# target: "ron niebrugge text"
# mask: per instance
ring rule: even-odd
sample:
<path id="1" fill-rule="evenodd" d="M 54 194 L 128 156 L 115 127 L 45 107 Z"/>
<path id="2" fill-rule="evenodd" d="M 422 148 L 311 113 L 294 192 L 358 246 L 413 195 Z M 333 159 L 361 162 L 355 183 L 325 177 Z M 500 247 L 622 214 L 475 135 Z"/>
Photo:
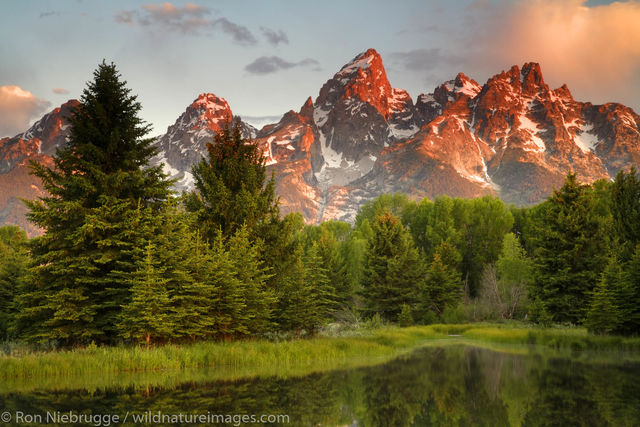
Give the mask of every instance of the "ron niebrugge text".
<path id="1" fill-rule="evenodd" d="M 64 412 L 60 411 L 50 411 L 42 414 L 28 413 L 18 411 L 12 412 L 7 411 L 0 413 L 0 421 L 5 423 L 24 424 L 86 424 L 97 427 L 105 427 L 118 424 L 132 423 L 137 424 L 162 424 L 166 423 L 193 424 L 228 424 L 236 426 L 252 423 L 252 424 L 267 423 L 287 424 L 291 421 L 288 414 L 270 414 L 266 415 L 244 414 L 187 413 L 166 414 L 159 411 L 148 411 L 140 413 L 127 412 L 124 416 L 117 414 L 90 414 L 71 411 Z"/>

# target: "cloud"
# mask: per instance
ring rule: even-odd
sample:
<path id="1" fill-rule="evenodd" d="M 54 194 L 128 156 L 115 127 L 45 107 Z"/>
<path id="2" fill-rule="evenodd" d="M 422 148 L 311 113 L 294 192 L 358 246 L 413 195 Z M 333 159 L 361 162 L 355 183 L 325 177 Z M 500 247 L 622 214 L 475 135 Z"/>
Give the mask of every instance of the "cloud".
<path id="1" fill-rule="evenodd" d="M 257 40 L 250 31 L 245 27 L 234 23 L 225 18 L 220 18 L 211 22 L 212 26 L 220 28 L 225 33 L 231 36 L 234 41 L 240 44 L 247 45 L 253 45 L 257 43 Z"/>
<path id="2" fill-rule="evenodd" d="M 468 61 L 476 68 L 499 70 L 514 64 L 520 65 L 526 61 L 540 62 L 546 80 L 558 85 L 566 82 L 577 97 L 596 102 L 617 101 L 638 105 L 640 94 L 640 2 L 636 0 L 588 7 L 586 0 L 539 0 L 512 2 L 504 0 L 491 2 L 481 0 L 472 4 L 467 11 L 466 34 L 462 41 L 464 45 L 471 47 L 467 55 Z"/>
<path id="3" fill-rule="evenodd" d="M 392 52 L 390 55 L 391 61 L 399 64 L 408 70 L 417 71 L 431 70 L 444 64 L 451 65 L 456 65 L 461 63 L 462 59 L 458 56 L 446 53 L 445 53 L 439 48 L 434 48 L 426 49 L 416 49 L 405 52 Z"/>
<path id="4" fill-rule="evenodd" d="M 245 70 L 252 74 L 264 75 L 274 73 L 279 71 L 301 66 L 310 66 L 315 65 L 314 71 L 318 69 L 319 62 L 316 59 L 308 58 L 298 62 L 289 62 L 277 56 L 262 56 L 245 66 Z"/>
<path id="5" fill-rule="evenodd" d="M 169 2 L 159 4 L 147 4 L 136 10 L 122 10 L 115 14 L 114 19 L 117 23 L 133 26 L 138 25 L 145 27 L 157 27 L 163 30 L 180 33 L 187 35 L 199 35 L 208 30 L 218 30 L 230 36 L 234 42 L 243 45 L 254 45 L 258 41 L 247 27 L 237 24 L 223 17 L 214 19 L 210 17 L 212 9 L 189 2 L 182 7 L 176 6 Z"/>
<path id="6" fill-rule="evenodd" d="M 64 95 L 69 94 L 69 91 L 67 89 L 63 88 L 55 88 L 52 90 L 54 94 Z"/>
<path id="7" fill-rule="evenodd" d="M 261 27 L 261 31 L 264 37 L 266 38 L 267 42 L 276 47 L 279 43 L 289 44 L 289 40 L 287 34 L 282 30 L 276 31 L 272 29 L 264 27 Z"/>
<path id="8" fill-rule="evenodd" d="M 49 101 L 35 97 L 31 92 L 24 90 L 18 86 L 8 85 L 10 86 L 0 86 L 0 136 L 11 136 L 24 131 L 28 128 L 30 123 L 33 118 L 37 118 L 47 111 L 51 104 Z"/>

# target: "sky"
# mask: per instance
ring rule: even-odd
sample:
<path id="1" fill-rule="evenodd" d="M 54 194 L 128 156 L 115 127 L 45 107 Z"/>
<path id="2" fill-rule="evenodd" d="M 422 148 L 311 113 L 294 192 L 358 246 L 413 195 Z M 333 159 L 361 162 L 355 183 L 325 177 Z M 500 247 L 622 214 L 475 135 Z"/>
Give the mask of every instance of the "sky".
<path id="1" fill-rule="evenodd" d="M 211 92 L 227 100 L 234 114 L 256 124 L 273 121 L 289 110 L 298 110 L 309 96 L 316 98 L 322 85 L 357 54 L 373 47 L 382 57 L 391 86 L 408 90 L 414 100 L 422 93 L 430 93 L 439 84 L 454 77 L 460 70 L 481 84 L 500 71 L 532 61 L 540 63 L 545 80 L 553 89 L 566 83 L 577 100 L 597 103 L 620 102 L 640 112 L 640 0 L 618 2 L 587 0 L 455 0 L 451 1 L 403 0 L 397 1 L 377 0 L 323 1 L 247 0 L 174 2 L 77 0 L 0 0 L 0 137 L 16 135 L 49 111 L 71 98 L 79 98 L 101 60 L 114 63 L 142 105 L 141 117 L 153 126 L 152 135 L 161 135 L 200 93 Z"/>

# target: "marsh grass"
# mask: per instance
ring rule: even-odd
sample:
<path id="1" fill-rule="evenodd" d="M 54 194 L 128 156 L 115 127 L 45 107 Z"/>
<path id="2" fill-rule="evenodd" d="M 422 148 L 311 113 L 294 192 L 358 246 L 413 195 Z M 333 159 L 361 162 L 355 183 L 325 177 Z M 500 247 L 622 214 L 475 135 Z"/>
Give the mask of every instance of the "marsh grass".
<path id="1" fill-rule="evenodd" d="M 138 347 L 90 347 L 65 351 L 34 353 L 18 356 L 0 356 L 0 382 L 5 383 L 7 379 L 30 380 L 46 377 L 50 378 L 112 376 L 122 373 L 161 372 L 208 368 L 226 372 L 271 373 L 298 371 L 307 373 L 344 366 L 353 361 L 392 356 L 416 347 L 427 340 L 443 336 L 429 328 L 420 327 L 400 328 L 389 327 L 369 332 L 361 336 L 345 337 L 322 337 L 310 339 L 275 342 L 266 341 L 206 342 L 183 345 L 168 345 L 150 348 Z"/>
<path id="2" fill-rule="evenodd" d="M 336 336 L 321 336 L 316 338 L 275 342 L 266 340 L 225 342 L 203 342 L 184 345 L 168 345 L 149 348 L 139 347 L 89 347 L 73 350 L 40 352 L 0 357 L 0 392 L 37 389 L 82 388 L 86 389 L 148 384 L 162 385 L 185 381 L 226 380 L 262 376 L 297 376 L 337 369 L 345 369 L 381 363 L 422 346 L 469 345 L 507 353 L 526 354 L 544 349 L 545 354 L 574 356 L 584 350 L 609 351 L 609 355 L 599 357 L 604 360 L 621 359 L 638 359 L 640 355 L 640 338 L 628 338 L 590 335 L 582 328 L 537 328 L 518 323 L 498 324 L 473 323 L 467 324 L 416 326 L 404 328 L 384 327 L 379 329 L 343 330 Z"/>

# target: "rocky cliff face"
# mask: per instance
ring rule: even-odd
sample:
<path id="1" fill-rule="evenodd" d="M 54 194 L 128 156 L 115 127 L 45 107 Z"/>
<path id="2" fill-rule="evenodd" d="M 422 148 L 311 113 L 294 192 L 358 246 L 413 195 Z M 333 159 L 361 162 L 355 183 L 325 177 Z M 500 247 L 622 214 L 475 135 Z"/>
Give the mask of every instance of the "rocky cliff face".
<path id="1" fill-rule="evenodd" d="M 206 142 L 212 142 L 215 134 L 231 124 L 235 120 L 240 124 L 243 130 L 243 135 L 248 138 L 255 138 L 256 130 L 251 126 L 234 117 L 226 100 L 209 93 L 203 93 L 198 96 L 173 125 L 169 126 L 166 133 L 157 139 L 159 153 L 154 162 L 164 164 L 164 171 L 172 178 L 177 179 L 176 188 L 179 191 L 190 189 L 193 185 L 193 177 L 191 173 L 191 166 L 206 155 Z"/>
<path id="2" fill-rule="evenodd" d="M 178 180 L 176 187 L 178 191 L 192 188 L 191 165 L 206 154 L 206 143 L 212 141 L 216 132 L 235 121 L 239 124 L 245 137 L 255 139 L 262 147 L 269 173 L 273 172 L 283 212 L 301 212 L 309 223 L 335 219 L 352 221 L 362 203 L 380 194 L 400 191 L 415 197 L 499 195 L 506 202 L 529 204 L 541 201 L 562 183 L 567 172 L 574 171 L 583 182 L 613 177 L 620 169 L 640 165 L 640 116 L 622 104 L 594 105 L 574 100 L 568 87 L 549 88 L 537 63 L 529 63 L 500 72 L 481 85 L 462 73 L 436 87 L 432 93 L 420 94 L 414 102 L 407 92 L 390 86 L 381 57 L 371 48 L 352 59 L 323 85 L 314 102 L 310 96 L 298 111 L 289 111 L 276 123 L 266 125 L 259 131 L 235 117 L 226 101 L 212 94 L 201 94 L 157 141 L 159 154 L 154 161 L 165 163 L 165 171 Z M 0 223 L 17 223 L 25 227 L 24 208 L 18 197 L 34 198 L 43 194 L 40 184 L 27 174 L 29 158 L 49 163 L 56 147 L 63 145 L 69 128 L 64 118 L 78 101 L 71 101 L 47 115 L 25 133 L 0 141 Z"/>
<path id="3" fill-rule="evenodd" d="M 46 195 L 39 179 L 30 175 L 30 169 L 29 165 L 31 160 L 53 166 L 52 157 L 55 153 L 56 149 L 64 144 L 69 133 L 69 119 L 73 109 L 80 103 L 75 100 L 70 100 L 47 114 L 26 131 L 11 138 L 0 139 L 0 224 L 14 224 L 22 227 L 32 236 L 40 233 L 40 230 L 26 220 L 26 207 L 20 199 L 35 199 Z"/>

